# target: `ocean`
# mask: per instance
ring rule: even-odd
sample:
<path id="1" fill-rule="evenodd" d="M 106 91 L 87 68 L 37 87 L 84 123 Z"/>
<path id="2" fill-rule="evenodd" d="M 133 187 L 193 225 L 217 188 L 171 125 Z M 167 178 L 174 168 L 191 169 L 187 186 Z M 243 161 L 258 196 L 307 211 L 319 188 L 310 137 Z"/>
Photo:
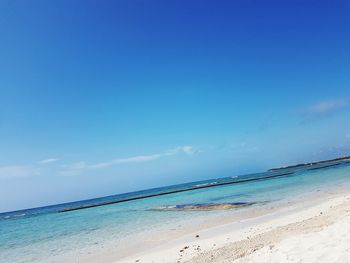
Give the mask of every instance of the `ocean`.
<path id="1" fill-rule="evenodd" d="M 133 241 L 155 233 L 169 233 L 174 230 L 199 222 L 204 222 L 209 219 L 250 211 L 277 204 L 286 203 L 293 198 L 307 196 L 307 194 L 332 190 L 350 185 L 350 164 L 347 160 L 330 163 L 324 163 L 308 167 L 299 167 L 254 174 L 228 177 L 184 184 L 76 202 L 0 214 L 0 262 L 69 262 L 64 260 L 72 255 L 77 259 L 80 255 L 110 250 L 120 250 L 133 245 Z"/>

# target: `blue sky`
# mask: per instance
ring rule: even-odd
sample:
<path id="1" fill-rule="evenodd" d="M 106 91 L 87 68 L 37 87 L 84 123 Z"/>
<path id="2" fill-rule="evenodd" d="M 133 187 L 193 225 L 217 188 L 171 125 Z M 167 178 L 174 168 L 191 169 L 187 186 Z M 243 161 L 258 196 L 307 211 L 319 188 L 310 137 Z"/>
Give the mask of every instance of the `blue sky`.
<path id="1" fill-rule="evenodd" d="M 306 161 L 331 158 L 350 153 L 350 16 L 350 5 L 348 1 L 181 1 L 126 0 L 112 1 L 3 1 L 0 4 L 0 198 L 0 211 L 6 211 L 89 198 L 190 181 L 261 171 L 270 167 Z"/>

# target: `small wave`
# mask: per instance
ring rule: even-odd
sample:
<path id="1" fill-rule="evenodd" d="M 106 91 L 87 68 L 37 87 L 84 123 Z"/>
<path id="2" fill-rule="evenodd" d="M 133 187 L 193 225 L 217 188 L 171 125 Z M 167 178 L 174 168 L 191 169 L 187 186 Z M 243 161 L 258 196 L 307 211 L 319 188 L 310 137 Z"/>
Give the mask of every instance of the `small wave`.
<path id="1" fill-rule="evenodd" d="M 17 214 L 12 217 L 22 217 L 27 215 L 24 213 L 22 214 Z"/>
<path id="2" fill-rule="evenodd" d="M 171 205 L 167 206 L 160 206 L 149 210 L 160 210 L 158 211 L 165 210 L 170 210 L 175 209 L 178 207 L 175 205 Z"/>
<path id="3" fill-rule="evenodd" d="M 0 217 L 0 219 L 7 220 L 9 220 L 19 218 L 25 217 L 27 215 L 24 213 L 20 214 L 13 214 Z"/>
<path id="4" fill-rule="evenodd" d="M 210 182 L 212 183 L 208 183 L 198 184 L 194 186 L 196 187 L 201 187 L 210 185 L 214 185 L 218 183 L 219 182 Z"/>

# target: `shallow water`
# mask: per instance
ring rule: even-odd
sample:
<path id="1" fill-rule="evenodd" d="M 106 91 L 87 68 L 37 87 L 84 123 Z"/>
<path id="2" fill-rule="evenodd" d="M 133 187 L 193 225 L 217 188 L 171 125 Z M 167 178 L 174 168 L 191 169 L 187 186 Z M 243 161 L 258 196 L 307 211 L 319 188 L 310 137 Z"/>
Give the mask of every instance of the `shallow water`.
<path id="1" fill-rule="evenodd" d="M 340 186 L 350 183 L 350 164 L 345 162 L 335 166 L 330 166 L 322 169 L 308 170 L 301 168 L 290 170 L 291 174 L 280 177 L 234 183 L 239 181 L 271 176 L 286 173 L 280 171 L 211 180 L 161 188 L 73 203 L 35 209 L 0 214 L 0 262 L 61 262 L 53 260 L 59 255 L 88 248 L 101 247 L 105 244 L 112 244 L 116 248 L 121 247 L 125 241 L 137 235 L 161 229 L 169 230 L 183 222 L 189 222 L 196 218 L 201 219 L 221 216 L 233 210 L 238 213 L 247 209 L 254 209 L 254 205 L 272 204 L 321 189 Z M 57 213 L 63 209 L 85 206 L 118 200 L 123 200 L 136 197 L 174 191 L 208 185 L 216 187 L 211 187 L 142 199 L 62 213 Z M 208 207 L 211 209 L 203 209 L 203 205 Z M 318 167 L 326 167 L 325 163 Z M 218 186 L 222 183 L 231 183 Z"/>

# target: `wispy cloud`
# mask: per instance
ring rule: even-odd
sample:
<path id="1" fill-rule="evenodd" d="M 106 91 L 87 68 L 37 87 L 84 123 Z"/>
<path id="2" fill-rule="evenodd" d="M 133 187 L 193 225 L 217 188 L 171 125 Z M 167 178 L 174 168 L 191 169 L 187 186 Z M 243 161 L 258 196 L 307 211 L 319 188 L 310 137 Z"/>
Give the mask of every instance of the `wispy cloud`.
<path id="1" fill-rule="evenodd" d="M 335 111 L 346 107 L 349 106 L 349 101 L 346 99 L 339 99 L 337 100 L 333 100 L 323 101 L 316 104 L 312 105 L 305 110 L 305 113 L 310 115 L 320 115 L 330 113 Z"/>
<path id="2" fill-rule="evenodd" d="M 54 173 L 67 176 L 78 175 L 85 171 L 102 169 L 110 167 L 117 165 L 121 165 L 131 163 L 142 163 L 154 161 L 164 158 L 177 155 L 182 154 L 189 156 L 193 155 L 200 152 L 199 150 L 189 145 L 185 145 L 174 148 L 158 153 L 151 154 L 147 155 L 139 155 L 123 158 L 119 158 L 104 162 L 94 163 L 88 163 L 83 161 L 72 163 L 74 164 L 55 166 L 49 165 L 57 162 L 61 159 L 57 158 L 50 158 L 39 161 L 30 165 L 18 165 L 0 166 L 0 178 L 10 178 L 31 176 L 43 174 L 46 170 L 46 173 L 50 168 L 50 173 Z"/>
<path id="3" fill-rule="evenodd" d="M 317 120 L 331 116 L 342 110 L 343 110 L 347 109 L 350 105 L 350 100 L 346 98 L 344 99 L 338 99 L 322 101 L 309 106 L 302 110 L 302 118 L 300 122 L 301 125 Z"/>
<path id="4" fill-rule="evenodd" d="M 199 152 L 200 151 L 195 149 L 191 146 L 183 146 L 182 149 L 183 152 L 189 155 L 192 155 Z"/>
<path id="5" fill-rule="evenodd" d="M 256 153 L 260 151 L 260 149 L 257 145 L 250 143 L 249 143 L 242 141 L 243 142 L 236 143 L 232 143 L 222 144 L 216 147 L 215 150 L 220 151 L 226 151 L 235 152 L 239 154 L 249 153 Z"/>
<path id="6" fill-rule="evenodd" d="M 110 167 L 116 165 L 130 163 L 140 163 L 154 161 L 162 158 L 176 155 L 182 153 L 188 155 L 194 155 L 200 151 L 191 146 L 182 146 L 167 150 L 163 152 L 147 155 L 141 155 L 123 158 L 114 159 L 110 161 L 91 164 L 81 161 L 68 166 L 64 166 L 65 170 L 61 171 L 61 175 L 69 176 L 70 175 L 76 175 L 81 173 L 82 171 L 87 170 L 101 169 Z"/>
<path id="7" fill-rule="evenodd" d="M 42 164 L 43 165 L 53 163 L 58 161 L 61 159 L 55 158 L 48 158 L 50 159 L 45 159 L 38 162 L 38 164 Z"/>
<path id="8" fill-rule="evenodd" d="M 4 166 L 0 167 L 0 178 L 7 178 L 20 177 L 24 177 L 36 175 L 40 175 L 38 174 L 40 173 L 38 168 L 31 166 L 23 166 L 16 165 L 12 166 Z"/>

